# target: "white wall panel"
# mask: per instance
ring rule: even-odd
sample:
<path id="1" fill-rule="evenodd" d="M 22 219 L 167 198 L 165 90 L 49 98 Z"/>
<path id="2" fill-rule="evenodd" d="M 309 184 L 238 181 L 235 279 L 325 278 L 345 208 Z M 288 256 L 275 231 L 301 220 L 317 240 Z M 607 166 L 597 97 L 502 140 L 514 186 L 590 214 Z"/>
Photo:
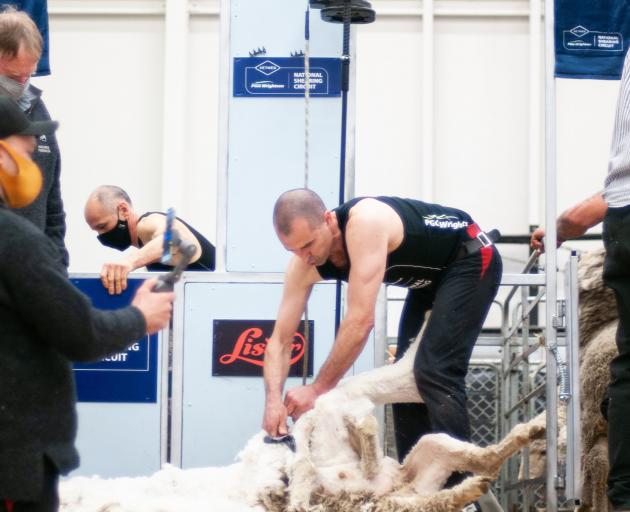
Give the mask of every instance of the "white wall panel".
<path id="1" fill-rule="evenodd" d="M 527 98 L 527 19 L 440 19 L 436 24 L 435 131 L 435 201 L 461 208 L 469 212 L 481 226 L 498 228 L 505 232 L 524 232 L 527 227 L 527 178 L 528 153 Z"/>
<path id="2" fill-rule="evenodd" d="M 219 126 L 218 118 L 219 102 L 219 41 L 220 25 L 218 16 L 200 16 L 191 18 L 189 43 L 188 110 L 189 130 L 187 140 L 187 160 L 184 172 L 185 179 L 184 190 L 184 203 L 181 209 L 183 218 L 189 219 L 193 226 L 206 236 L 212 243 L 216 243 L 217 182 Z"/>
<path id="3" fill-rule="evenodd" d="M 421 192 L 422 140 L 422 48 L 421 19 L 417 17 L 380 17 L 376 23 L 358 28 L 356 82 L 357 105 L 356 134 L 356 195 L 398 195 L 419 197 Z"/>
<path id="4" fill-rule="evenodd" d="M 160 209 L 163 135 L 164 3 L 156 0 L 97 1 L 49 0 L 53 76 L 33 80 L 42 87 L 52 116 L 62 122 L 59 134 L 63 161 L 62 184 L 68 219 L 68 241 L 73 271 L 97 271 L 105 257 L 119 255 L 100 246 L 83 221 L 83 205 L 89 190 L 101 183 L 116 183 L 128 189 L 139 210 Z M 436 0 L 435 5 L 434 54 L 434 200 L 469 210 L 483 226 L 498 226 L 505 233 L 525 232 L 528 222 L 528 72 L 528 2 L 515 0 L 475 1 Z M 396 194 L 421 197 L 423 141 L 422 80 L 427 76 L 423 61 L 422 2 L 417 0 L 374 0 L 378 22 L 357 29 L 356 194 Z M 178 213 L 216 242 L 217 157 L 219 150 L 219 32 L 218 1 L 206 0 L 190 4 L 187 51 L 186 145 L 180 168 L 169 170 L 182 178 L 184 199 Z M 602 186 L 606 169 L 618 82 L 563 80 L 557 82 L 558 118 L 558 208 L 559 212 Z M 542 219 L 543 199 L 541 184 L 538 218 Z M 537 156 L 542 174 L 542 155 Z"/>
<path id="5" fill-rule="evenodd" d="M 75 271 L 98 271 L 105 257 L 119 258 L 119 253 L 101 247 L 83 219 L 83 207 L 90 190 L 101 184 L 116 184 L 126 189 L 139 210 L 159 209 L 162 135 L 161 121 L 162 89 L 163 19 L 153 16 L 104 16 L 52 14 L 50 18 L 51 76 L 33 80 L 34 84 L 44 89 L 44 97 L 53 118 L 61 121 L 58 135 L 62 157 L 62 191 L 67 217 L 67 244 L 71 257 L 71 269 Z"/>
<path id="6" fill-rule="evenodd" d="M 595 80 L 574 80 L 565 79 L 557 81 L 558 164 L 558 213 L 603 188 L 608 162 L 619 83 L 619 81 Z M 600 227 L 593 231 L 601 231 Z"/>

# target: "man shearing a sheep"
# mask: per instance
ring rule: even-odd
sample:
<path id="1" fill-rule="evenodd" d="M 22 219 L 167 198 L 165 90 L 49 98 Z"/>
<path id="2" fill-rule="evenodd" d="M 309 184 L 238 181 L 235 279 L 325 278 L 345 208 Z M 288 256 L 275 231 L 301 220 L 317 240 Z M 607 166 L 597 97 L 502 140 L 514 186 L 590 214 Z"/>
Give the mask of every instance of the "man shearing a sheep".
<path id="1" fill-rule="evenodd" d="M 408 288 L 399 328 L 397 358 L 402 357 L 410 342 L 420 331 L 427 311 L 431 310 L 414 363 L 415 379 L 424 404 L 396 404 L 394 408 L 395 430 L 399 459 L 403 458 L 424 433 L 443 432 L 461 440 L 470 440 L 470 427 L 466 407 L 465 377 L 472 351 L 500 282 L 502 267 L 501 257 L 493 244 L 498 232 L 484 233 L 465 211 L 410 199 L 391 197 L 356 198 L 328 211 L 321 198 L 309 189 L 295 189 L 283 193 L 275 204 L 273 218 L 275 230 L 283 246 L 293 254 L 286 271 L 283 295 L 273 333 L 267 344 L 264 366 L 266 397 L 263 427 L 271 436 L 286 435 L 288 415 L 295 420 L 312 408 L 317 397 L 335 387 L 360 354 L 373 327 L 377 294 L 382 283 Z M 339 279 L 348 282 L 347 312 L 339 327 L 332 350 L 312 384 L 290 389 L 283 398 L 283 387 L 288 373 L 292 339 L 314 284 L 322 279 Z"/>

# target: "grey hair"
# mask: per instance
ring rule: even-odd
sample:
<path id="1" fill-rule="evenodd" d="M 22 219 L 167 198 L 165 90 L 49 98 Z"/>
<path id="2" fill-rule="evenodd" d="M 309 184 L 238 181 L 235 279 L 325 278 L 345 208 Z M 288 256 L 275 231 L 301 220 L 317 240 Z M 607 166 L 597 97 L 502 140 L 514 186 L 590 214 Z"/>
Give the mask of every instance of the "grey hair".
<path id="1" fill-rule="evenodd" d="M 315 228 L 321 225 L 325 219 L 326 208 L 321 197 L 311 190 L 303 188 L 298 188 L 287 191 L 280 195 L 275 204 L 273 212 L 273 220 L 276 230 L 285 236 L 290 234 L 292 225 L 295 219 L 302 218 L 306 220 L 311 228 Z"/>

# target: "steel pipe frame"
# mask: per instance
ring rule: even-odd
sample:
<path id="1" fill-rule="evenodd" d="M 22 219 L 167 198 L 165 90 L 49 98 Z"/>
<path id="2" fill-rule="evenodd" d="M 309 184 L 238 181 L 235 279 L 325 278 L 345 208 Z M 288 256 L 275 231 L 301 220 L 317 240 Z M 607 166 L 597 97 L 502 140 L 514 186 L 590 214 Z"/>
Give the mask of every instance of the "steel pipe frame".
<path id="1" fill-rule="evenodd" d="M 566 497 L 578 504 L 582 496 L 581 459 L 581 398 L 579 355 L 578 300 L 579 295 L 578 286 L 578 256 L 573 252 L 565 268 L 565 295 L 567 304 L 566 313 L 566 331 L 567 335 L 566 352 L 567 367 L 569 372 L 569 390 L 570 396 L 567 405 L 566 422 L 567 436 L 566 473 Z"/>
<path id="2" fill-rule="evenodd" d="M 558 488 L 560 484 L 558 476 L 557 431 L 557 370 L 556 361 L 549 347 L 555 346 L 557 341 L 557 330 L 555 325 L 557 292 L 557 248 L 555 242 L 557 238 L 556 221 L 557 198 L 556 153 L 556 96 L 554 71 L 555 67 L 554 23 L 554 0 L 546 0 L 544 13 L 545 23 L 545 221 L 546 239 L 553 242 L 545 244 L 547 249 L 545 267 L 546 285 L 546 329 L 545 334 L 547 350 L 546 395 L 547 414 L 546 505 L 547 512 L 558 512 Z"/>

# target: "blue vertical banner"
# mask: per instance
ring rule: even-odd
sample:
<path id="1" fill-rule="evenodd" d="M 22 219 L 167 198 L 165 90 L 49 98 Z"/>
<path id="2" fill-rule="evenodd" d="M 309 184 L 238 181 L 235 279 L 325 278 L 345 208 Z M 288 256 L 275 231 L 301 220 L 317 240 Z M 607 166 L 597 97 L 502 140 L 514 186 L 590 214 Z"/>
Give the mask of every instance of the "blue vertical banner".
<path id="1" fill-rule="evenodd" d="M 27 12 L 36 24 L 43 38 L 43 45 L 42 54 L 36 71 L 35 76 L 51 75 L 49 57 L 49 32 L 48 19 L 47 0 L 9 0 L 5 2 L 0 1 L 0 5 L 7 6 L 12 6 L 19 10 Z"/>
<path id="2" fill-rule="evenodd" d="M 562 78 L 603 79 L 615 80 L 620 78 L 626 51 L 630 42 L 630 6 L 626 0 L 555 0 L 555 49 L 556 55 L 555 76 Z"/>
<path id="3" fill-rule="evenodd" d="M 79 402 L 134 403 L 157 403 L 157 381 L 158 335 L 154 334 L 135 341 L 124 351 L 109 356 L 100 361 L 89 363 L 75 363 L 73 367 Z M 109 295 L 98 278 L 86 278 L 84 279 L 72 279 L 73 284 L 90 298 L 94 307 L 107 310 L 116 309 L 129 305 L 138 287 L 144 282 L 140 279 L 129 279 L 127 290 L 120 295 Z"/>

